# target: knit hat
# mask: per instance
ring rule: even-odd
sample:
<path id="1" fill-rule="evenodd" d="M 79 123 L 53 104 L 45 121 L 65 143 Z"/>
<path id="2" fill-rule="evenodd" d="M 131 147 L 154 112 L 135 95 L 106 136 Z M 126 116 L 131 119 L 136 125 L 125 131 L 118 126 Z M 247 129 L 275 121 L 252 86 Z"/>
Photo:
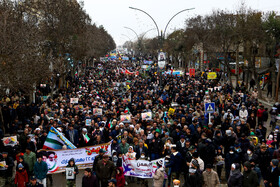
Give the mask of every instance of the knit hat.
<path id="1" fill-rule="evenodd" d="M 279 162 L 279 160 L 277 159 L 272 159 L 271 161 L 274 166 L 278 166 Z"/>
<path id="2" fill-rule="evenodd" d="M 21 162 L 18 166 L 18 168 L 24 168 L 23 164 Z"/>
<path id="3" fill-rule="evenodd" d="M 251 165 L 249 161 L 246 161 L 244 164 L 244 166 L 248 168 L 249 169 L 251 169 Z"/>

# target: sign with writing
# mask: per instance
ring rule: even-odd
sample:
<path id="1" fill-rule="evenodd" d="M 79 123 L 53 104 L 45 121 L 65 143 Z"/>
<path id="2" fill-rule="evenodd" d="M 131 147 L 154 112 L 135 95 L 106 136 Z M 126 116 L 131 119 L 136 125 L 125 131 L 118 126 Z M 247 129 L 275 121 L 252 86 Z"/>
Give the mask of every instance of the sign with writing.
<path id="1" fill-rule="evenodd" d="M 78 104 L 79 98 L 70 98 L 70 103 L 73 104 Z"/>
<path id="2" fill-rule="evenodd" d="M 164 163 L 164 158 L 162 158 L 155 160 L 151 161 L 141 160 L 130 160 L 128 157 L 124 156 L 123 157 L 123 161 L 122 165 L 124 170 L 124 174 L 125 176 L 129 176 L 141 178 L 152 178 L 157 168 L 157 162 L 160 161 L 163 163 Z"/>
<path id="3" fill-rule="evenodd" d="M 217 75 L 216 72 L 209 72 L 207 76 L 207 78 L 208 80 L 217 79 Z"/>
<path id="4" fill-rule="evenodd" d="M 65 172 L 65 169 L 68 164 L 68 161 L 73 157 L 78 168 L 79 169 L 91 168 L 94 160 L 96 156 L 97 156 L 100 149 L 104 149 L 108 152 L 104 153 L 107 155 L 111 155 L 111 142 L 103 144 L 102 144 L 101 144 L 94 146 L 79 148 L 75 149 L 57 150 L 40 150 L 40 151 L 44 156 L 43 155 L 43 160 L 47 163 L 49 170 L 48 174 L 49 173 L 53 174 L 54 173 L 58 173 Z"/>
<path id="5" fill-rule="evenodd" d="M 3 162 L 0 162 L 0 170 L 6 170 L 6 166 L 5 168 L 6 165 L 6 162 L 5 161 L 1 161 Z"/>

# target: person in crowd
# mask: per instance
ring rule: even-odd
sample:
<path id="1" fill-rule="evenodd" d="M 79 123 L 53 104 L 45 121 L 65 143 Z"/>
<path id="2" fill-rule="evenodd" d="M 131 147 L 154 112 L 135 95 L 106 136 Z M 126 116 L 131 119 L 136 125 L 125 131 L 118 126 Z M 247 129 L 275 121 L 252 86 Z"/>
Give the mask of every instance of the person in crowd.
<path id="1" fill-rule="evenodd" d="M 48 186 L 46 184 L 46 179 L 48 171 L 48 168 L 47 163 L 42 160 L 42 154 L 38 154 L 38 159 L 34 166 L 34 174 L 36 178 L 39 183 L 43 184 L 44 187 Z"/>
<path id="2" fill-rule="evenodd" d="M 26 187 L 28 182 L 28 175 L 26 170 L 25 169 L 23 164 L 21 163 L 19 163 L 17 167 L 17 169 L 15 177 L 15 185 L 18 187 Z"/>
<path id="3" fill-rule="evenodd" d="M 117 183 L 117 187 L 124 187 L 125 185 L 125 179 L 123 171 L 123 167 L 118 167 L 116 170 L 116 177 Z"/>
<path id="4" fill-rule="evenodd" d="M 162 187 L 163 185 L 165 175 L 164 168 L 161 166 L 163 165 L 162 161 L 157 161 L 157 168 L 154 175 L 153 176 L 153 186 L 156 187 Z"/>
<path id="5" fill-rule="evenodd" d="M 98 181 L 95 175 L 93 174 L 91 169 L 90 168 L 86 168 L 84 172 L 84 175 L 82 179 L 82 187 L 94 187 L 98 186 Z"/>
<path id="6" fill-rule="evenodd" d="M 76 185 L 76 177 L 79 173 L 78 167 L 76 166 L 74 158 L 71 158 L 68 162 L 68 166 L 67 164 L 66 168 L 73 168 L 74 170 L 74 179 L 68 179 L 67 182 L 67 187 L 75 187 Z"/>
<path id="7" fill-rule="evenodd" d="M 258 178 L 257 174 L 253 169 L 252 171 L 252 167 L 249 161 L 246 161 L 244 164 L 243 181 L 243 187 L 255 187 L 259 186 Z"/>
<path id="8" fill-rule="evenodd" d="M 101 187 L 107 187 L 108 183 L 108 180 L 115 178 L 116 172 L 115 167 L 113 162 L 109 160 L 109 156 L 104 154 L 102 160 L 98 161 L 96 168 L 96 172 L 95 170 L 98 179 L 101 184 Z"/>
<path id="9" fill-rule="evenodd" d="M 30 147 L 27 147 L 23 157 L 26 164 L 27 164 L 28 168 L 27 172 L 28 174 L 28 176 L 33 176 L 34 174 L 34 166 L 36 162 L 36 154 L 33 152 L 32 152 Z"/>
<path id="10" fill-rule="evenodd" d="M 266 175 L 264 177 L 264 183 L 266 187 L 275 187 L 279 186 L 279 179 L 280 173 L 278 165 L 279 165 L 279 161 L 276 159 L 272 159 L 270 163 L 270 166 L 268 167 Z"/>
<path id="11" fill-rule="evenodd" d="M 218 187 L 220 184 L 220 182 L 217 172 L 216 172 L 211 168 L 213 168 L 211 164 L 207 164 L 206 166 L 206 170 L 204 171 L 202 175 L 203 177 L 203 183 L 204 181 L 203 187 Z"/>
<path id="12" fill-rule="evenodd" d="M 117 180 L 116 179 L 112 179 L 108 181 L 108 187 L 118 187 L 117 184 Z"/>
<path id="13" fill-rule="evenodd" d="M 43 184 L 39 183 L 37 180 L 35 176 L 31 176 L 30 179 L 30 183 L 26 186 L 29 187 L 43 187 Z"/>
<path id="14" fill-rule="evenodd" d="M 106 150 L 104 149 L 100 149 L 97 156 L 94 158 L 93 167 L 93 171 L 96 171 L 97 163 L 101 160 L 102 160 L 104 155 L 106 152 Z"/>
<path id="15" fill-rule="evenodd" d="M 240 171 L 240 165 L 238 163 L 234 163 L 231 165 L 231 169 L 229 177 L 227 182 L 228 186 L 229 187 L 242 187 L 243 183 L 243 177 L 241 172 Z"/>
<path id="16" fill-rule="evenodd" d="M 14 164 L 13 158 L 7 153 L 9 152 L 4 152 L 6 151 L 2 152 L 2 156 L 1 161 L 5 163 L 4 168 L 3 167 L 0 171 L 0 184 L 3 186 L 8 185 L 13 183 L 12 178 L 12 176 Z"/>

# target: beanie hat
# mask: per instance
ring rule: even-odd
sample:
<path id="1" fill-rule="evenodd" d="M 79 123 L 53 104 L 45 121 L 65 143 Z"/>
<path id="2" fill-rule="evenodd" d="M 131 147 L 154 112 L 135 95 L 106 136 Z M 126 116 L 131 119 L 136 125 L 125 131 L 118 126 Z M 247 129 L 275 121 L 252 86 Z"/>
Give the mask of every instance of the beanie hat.
<path id="1" fill-rule="evenodd" d="M 18 168 L 24 168 L 23 164 L 21 162 L 18 166 Z"/>
<path id="2" fill-rule="evenodd" d="M 244 164 L 244 166 L 248 168 L 249 169 L 251 169 L 251 165 L 249 161 L 246 161 Z"/>
<path id="3" fill-rule="evenodd" d="M 272 161 L 271 161 L 274 166 L 278 166 L 279 162 L 279 160 L 277 159 L 272 159 Z"/>

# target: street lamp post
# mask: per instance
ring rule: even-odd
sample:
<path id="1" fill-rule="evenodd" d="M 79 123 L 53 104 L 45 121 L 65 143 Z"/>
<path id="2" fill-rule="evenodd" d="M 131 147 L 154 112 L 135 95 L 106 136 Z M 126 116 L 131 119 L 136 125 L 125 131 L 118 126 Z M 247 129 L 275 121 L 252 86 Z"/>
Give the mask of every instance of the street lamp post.
<path id="1" fill-rule="evenodd" d="M 181 13 L 186 11 L 195 9 L 196 8 L 191 8 L 182 10 L 178 12 L 173 16 L 171 18 L 168 22 L 166 26 L 163 35 L 161 31 L 161 35 L 159 29 L 159 28 L 156 22 L 151 15 L 146 12 L 146 11 L 133 7 L 128 7 L 131 9 L 140 11 L 144 13 L 151 18 L 155 25 L 158 33 L 158 37 L 160 41 L 160 48 L 162 48 L 164 38 L 165 38 L 166 31 L 169 24 L 177 15 Z"/>

